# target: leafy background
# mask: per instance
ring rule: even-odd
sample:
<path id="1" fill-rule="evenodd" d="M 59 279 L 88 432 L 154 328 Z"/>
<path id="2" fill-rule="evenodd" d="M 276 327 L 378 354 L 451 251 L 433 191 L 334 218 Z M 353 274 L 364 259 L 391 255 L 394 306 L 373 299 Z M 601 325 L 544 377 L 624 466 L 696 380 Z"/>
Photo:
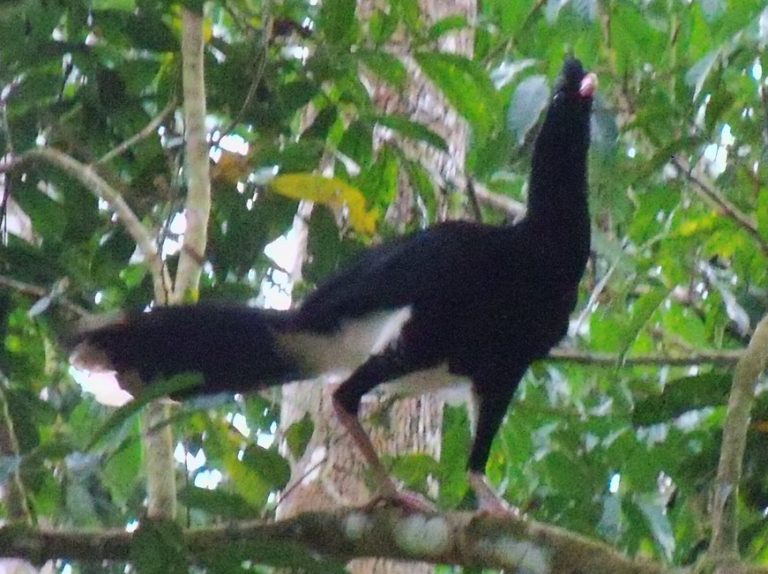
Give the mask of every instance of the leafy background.
<path id="1" fill-rule="evenodd" d="M 375 109 L 358 73 L 363 69 L 399 89 L 406 85 L 406 67 L 382 48 L 394 33 L 407 33 L 417 64 L 470 124 L 472 136 L 464 173 L 492 192 L 523 201 L 532 133 L 564 54 L 572 52 L 600 76 L 590 172 L 594 251 L 565 347 L 579 350 L 587 361 L 545 360 L 529 373 L 491 454 L 488 475 L 508 498 L 535 518 L 606 540 L 625 552 L 689 565 L 706 546 L 708 499 L 715 471 L 731 367 L 720 352 L 743 348 L 767 305 L 768 195 L 765 185 L 768 136 L 768 12 L 762 1 L 481 1 L 475 23 L 452 17 L 426 27 L 415 1 L 395 0 L 362 22 L 352 0 L 262 2 L 207 2 L 206 83 L 212 151 L 213 214 L 200 298 L 255 302 L 262 287 L 280 280 L 282 270 L 264 253 L 265 246 L 290 230 L 299 197 L 328 204 L 309 220 L 310 253 L 299 294 L 369 243 L 394 234 L 383 216 L 394 197 L 397 172 L 406 172 L 425 208 L 409 225 L 419 228 L 435 221 L 438 186 L 395 145 L 377 154 L 372 145 L 373 126 L 383 125 L 428 146 L 445 147 L 439 136 L 406 118 L 385 116 Z M 138 418 L 116 418 L 75 383 L 59 341 L 78 315 L 146 306 L 153 288 L 130 237 L 91 193 L 57 169 L 40 164 L 4 175 L 3 247 L 0 251 L 0 402 L 5 429 L 0 435 L 1 518 L 11 518 L 26 508 L 37 523 L 84 527 L 126 526 L 140 518 L 145 494 Z M 147 226 L 157 231 L 169 267 L 176 266 L 178 231 L 173 224 L 184 197 L 180 115 L 179 6 L 149 0 L 23 1 L 0 5 L 0 147 L 8 158 L 40 145 L 55 147 L 90 165 L 119 190 Z M 186 402 L 174 418 L 185 521 L 193 526 L 238 518 L 271 516 L 290 471 L 275 437 L 279 413 L 275 398 L 254 395 L 232 401 L 219 397 Z M 752 420 L 739 507 L 743 552 L 753 562 L 768 564 L 768 451 L 764 448 L 768 407 L 762 399 Z M 417 455 L 392 461 L 394 471 L 413 488 L 424 488 L 428 474 L 439 478 L 441 507 L 461 505 L 467 491 L 464 469 L 469 433 L 464 408 L 446 407 L 441 462 Z M 333 217 L 340 207 L 303 181 L 272 177 L 314 172 L 327 157 L 348 191 L 349 217 Z M 470 27 L 475 35 L 474 59 L 436 52 L 437 38 Z M 169 107 L 158 130 L 115 157 L 104 157 Z M 313 428 L 306 420 L 290 428 L 285 437 L 294 453 L 302 451 Z M 633 356 L 688 357 L 699 354 L 704 360 L 686 365 L 632 363 Z M 483 206 L 485 220 L 502 222 L 506 215 Z M 600 352 L 616 358 L 608 363 L 591 360 Z M 456 205 L 466 205 L 466 193 L 457 190 Z"/>

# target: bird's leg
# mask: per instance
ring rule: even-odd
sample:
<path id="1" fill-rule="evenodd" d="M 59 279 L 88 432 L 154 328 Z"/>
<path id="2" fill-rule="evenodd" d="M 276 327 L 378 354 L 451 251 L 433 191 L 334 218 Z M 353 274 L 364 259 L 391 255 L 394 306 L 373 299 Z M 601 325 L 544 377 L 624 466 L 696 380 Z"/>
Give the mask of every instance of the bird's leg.
<path id="1" fill-rule="evenodd" d="M 374 505 L 381 500 L 392 502 L 412 511 L 426 512 L 434 510 L 434 506 L 418 494 L 399 490 L 380 460 L 367 433 L 363 428 L 358 418 L 359 407 L 363 395 L 381 382 L 394 379 L 405 373 L 394 351 L 385 351 L 384 354 L 373 356 L 361 366 L 337 388 L 333 395 L 333 405 L 340 422 L 349 433 L 371 470 L 378 489 L 378 494 L 370 504 Z"/>
<path id="2" fill-rule="evenodd" d="M 497 380 L 489 378 L 485 379 L 473 378 L 473 388 L 477 405 L 477 425 L 468 464 L 469 472 L 469 483 L 475 494 L 479 512 L 498 515 L 519 515 L 519 511 L 502 499 L 488 483 L 484 472 L 489 455 L 492 442 L 505 415 L 519 378 L 512 385 L 504 386 L 498 385 Z M 509 374 L 504 377 L 508 380 Z"/>

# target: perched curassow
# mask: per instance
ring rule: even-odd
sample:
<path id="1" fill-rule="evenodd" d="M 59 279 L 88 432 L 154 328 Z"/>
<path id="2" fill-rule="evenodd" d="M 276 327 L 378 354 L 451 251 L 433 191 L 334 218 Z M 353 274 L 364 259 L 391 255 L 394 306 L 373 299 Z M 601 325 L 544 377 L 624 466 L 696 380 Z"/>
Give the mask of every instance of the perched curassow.
<path id="1" fill-rule="evenodd" d="M 143 382 L 184 372 L 201 372 L 204 383 L 191 391 L 197 394 L 251 391 L 333 371 L 348 374 L 334 393 L 335 410 L 374 472 L 381 495 L 418 508 L 413 496 L 399 492 L 380 462 L 357 417 L 362 396 L 380 384 L 396 381 L 413 394 L 462 381 L 468 382 L 474 397 L 477 422 L 468 467 L 480 509 L 498 512 L 505 507 L 485 481 L 484 470 L 491 444 L 523 375 L 534 360 L 544 357 L 565 334 L 590 249 L 590 226 L 587 196 L 587 156 L 590 139 L 590 115 L 597 77 L 586 73 L 577 59 L 567 59 L 534 146 L 527 215 L 516 225 L 499 227 L 467 222 L 447 222 L 369 250 L 344 270 L 324 282 L 297 308 L 283 313 L 244 307 L 205 305 L 157 308 L 147 313 L 129 313 L 110 323 L 81 331 L 73 360 L 82 367 L 137 374 Z"/>

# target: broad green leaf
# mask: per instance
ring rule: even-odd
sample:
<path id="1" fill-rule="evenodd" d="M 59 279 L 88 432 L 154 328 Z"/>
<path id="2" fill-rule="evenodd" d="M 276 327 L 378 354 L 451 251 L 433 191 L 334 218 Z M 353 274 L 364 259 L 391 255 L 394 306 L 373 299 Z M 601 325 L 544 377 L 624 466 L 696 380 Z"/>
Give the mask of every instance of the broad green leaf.
<path id="1" fill-rule="evenodd" d="M 366 209 L 365 199 L 361 191 L 343 180 L 305 173 L 282 175 L 275 177 L 270 184 L 270 188 L 277 193 L 290 198 L 311 201 L 325 205 L 335 210 L 347 208 L 350 225 L 355 231 L 370 237 L 375 231 L 378 215 L 376 211 Z"/>
<path id="2" fill-rule="evenodd" d="M 366 51 L 358 54 L 357 56 L 366 68 L 394 87 L 401 90 L 405 88 L 407 80 L 407 70 L 400 59 L 392 55 L 382 51 Z"/>
<path id="3" fill-rule="evenodd" d="M 648 397 L 635 405 L 633 416 L 633 424 L 644 426 L 670 421 L 686 412 L 712 406 L 720 406 L 726 403 L 731 384 L 731 378 L 730 374 L 712 373 L 677 379 L 667 382 L 662 393 L 658 395 Z"/>
<path id="4" fill-rule="evenodd" d="M 508 128 L 516 135 L 518 144 L 522 144 L 531 128 L 535 126 L 541 113 L 547 107 L 549 92 L 548 83 L 546 77 L 541 75 L 536 75 L 525 79 L 516 88 L 513 100 L 508 112 L 507 119 Z"/>
<path id="5" fill-rule="evenodd" d="M 374 117 L 374 121 L 379 124 L 395 130 L 402 136 L 427 143 L 436 148 L 443 151 L 448 151 L 448 147 L 444 139 L 426 126 L 420 123 L 409 120 L 407 117 L 399 115 L 383 115 Z"/>
<path id="6" fill-rule="evenodd" d="M 758 195 L 757 200 L 756 214 L 758 230 L 763 240 L 768 241 L 768 190 L 763 189 Z"/>
<path id="7" fill-rule="evenodd" d="M 436 84 L 448 100 L 470 123 L 475 130 L 478 139 L 484 138 L 498 127 L 500 110 L 499 99 L 487 72 L 476 63 L 462 56 L 451 54 L 427 52 L 420 52 L 415 54 L 416 61 L 429 78 Z"/>
<path id="8" fill-rule="evenodd" d="M 300 420 L 295 422 L 286 430 L 284 435 L 291 454 L 297 461 L 304 453 L 308 444 L 312 437 L 314 430 L 314 424 L 308 413 Z"/>
<path id="9" fill-rule="evenodd" d="M 106 459 L 103 469 L 104 481 L 109 490 L 110 494 L 118 504 L 124 505 L 128 503 L 139 481 L 144 460 L 142 446 L 140 438 L 140 426 L 137 420 L 134 428 L 133 436 L 126 439 L 118 450 Z"/>
<path id="10" fill-rule="evenodd" d="M 93 10 L 114 10 L 126 12 L 133 12 L 136 8 L 135 0 L 91 0 L 91 6 Z"/>
<path id="11" fill-rule="evenodd" d="M 138 530 L 134 533 L 130 551 L 130 557 L 138 572 L 145 574 L 185 574 L 190 570 L 187 561 L 187 550 L 184 546 L 181 527 L 172 521 L 161 521 L 143 520 Z"/>
<path id="12" fill-rule="evenodd" d="M 263 507 L 267 500 L 269 494 L 275 487 L 269 481 L 264 479 L 263 475 L 259 472 L 254 472 L 255 468 L 251 464 L 247 464 L 243 461 L 239 460 L 236 452 L 232 450 L 226 450 L 221 455 L 221 462 L 225 471 L 229 475 L 232 480 L 232 484 L 237 493 L 241 496 L 251 505 L 257 508 Z"/>
<path id="13" fill-rule="evenodd" d="M 220 489 L 206 489 L 193 486 L 188 486 L 179 492 L 179 501 L 189 508 L 201 510 L 211 515 L 224 518 L 237 519 L 257 518 L 262 511 L 258 508 L 251 506 L 249 502 L 240 495 Z"/>
<path id="14" fill-rule="evenodd" d="M 646 293 L 636 300 L 632 306 L 630 319 L 622 328 L 619 350 L 621 356 L 625 355 L 637 338 L 659 306 L 667 297 L 669 290 L 662 286 L 655 286 L 647 293 Z"/>
<path id="15" fill-rule="evenodd" d="M 467 491 L 466 464 L 471 438 L 470 424 L 466 407 L 453 406 L 445 405 L 443 415 L 441 454 L 438 473 L 440 483 L 439 498 L 441 506 L 452 508 L 459 504 Z"/>
<path id="16" fill-rule="evenodd" d="M 452 31 L 461 30 L 469 27 L 469 24 L 464 16 L 458 15 L 451 15 L 453 16 L 448 16 L 438 21 L 429 28 L 427 35 L 430 40 L 436 40 L 445 34 Z"/>
<path id="17" fill-rule="evenodd" d="M 175 376 L 163 381 L 152 382 L 138 397 L 117 409 L 93 434 L 91 439 L 85 449 L 90 450 L 103 441 L 146 405 L 156 399 L 190 390 L 202 384 L 202 377 L 198 374 L 184 374 Z"/>
<path id="18" fill-rule="evenodd" d="M 647 496 L 645 497 L 640 497 L 636 502 L 641 512 L 644 517 L 656 543 L 660 546 L 667 561 L 671 561 L 675 550 L 675 539 L 671 524 L 664 508 L 656 501 Z"/>
<path id="19" fill-rule="evenodd" d="M 251 468 L 253 472 L 257 473 L 274 489 L 281 489 L 287 484 L 290 477 L 290 467 L 287 461 L 275 449 L 268 449 L 252 444 L 246 448 L 243 454 L 242 459 L 243 464 Z"/>
<path id="20" fill-rule="evenodd" d="M 404 482 L 407 487 L 420 490 L 426 489 L 428 477 L 437 475 L 439 466 L 433 457 L 422 453 L 412 453 L 400 456 L 394 459 L 391 469 L 392 474 Z"/>
<path id="21" fill-rule="evenodd" d="M 320 26 L 324 33 L 325 37 L 330 43 L 336 47 L 342 47 L 352 42 L 355 35 L 357 24 L 355 17 L 356 0 L 325 0 L 322 4 L 320 15 Z"/>

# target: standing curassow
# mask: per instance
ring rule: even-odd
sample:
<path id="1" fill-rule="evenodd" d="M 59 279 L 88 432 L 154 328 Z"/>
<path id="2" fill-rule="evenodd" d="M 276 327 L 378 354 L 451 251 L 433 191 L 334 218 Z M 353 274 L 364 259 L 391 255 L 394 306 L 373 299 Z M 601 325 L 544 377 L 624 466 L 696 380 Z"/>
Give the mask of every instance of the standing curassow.
<path id="1" fill-rule="evenodd" d="M 204 382 L 190 391 L 195 394 L 246 392 L 333 372 L 347 376 L 333 394 L 335 411 L 369 464 L 382 496 L 414 508 L 422 507 L 414 496 L 399 491 L 385 470 L 357 416 L 362 397 L 378 385 L 395 381 L 409 393 L 421 393 L 462 380 L 469 383 L 476 407 L 476 428 L 468 464 L 470 485 L 476 493 L 480 510 L 496 512 L 507 508 L 485 481 L 484 471 L 491 444 L 524 373 L 534 360 L 544 357 L 565 334 L 591 247 L 587 191 L 587 156 L 590 139 L 590 115 L 597 79 L 575 59 L 567 59 L 534 146 L 527 215 L 516 225 L 500 227 L 460 221 L 446 222 L 369 250 L 349 266 L 320 285 L 297 309 L 281 312 L 234 306 L 205 305 L 156 308 L 146 313 L 128 313 L 109 323 L 79 331 L 73 360 L 79 367 L 136 375 L 144 382 L 185 372 L 200 372 Z"/>

